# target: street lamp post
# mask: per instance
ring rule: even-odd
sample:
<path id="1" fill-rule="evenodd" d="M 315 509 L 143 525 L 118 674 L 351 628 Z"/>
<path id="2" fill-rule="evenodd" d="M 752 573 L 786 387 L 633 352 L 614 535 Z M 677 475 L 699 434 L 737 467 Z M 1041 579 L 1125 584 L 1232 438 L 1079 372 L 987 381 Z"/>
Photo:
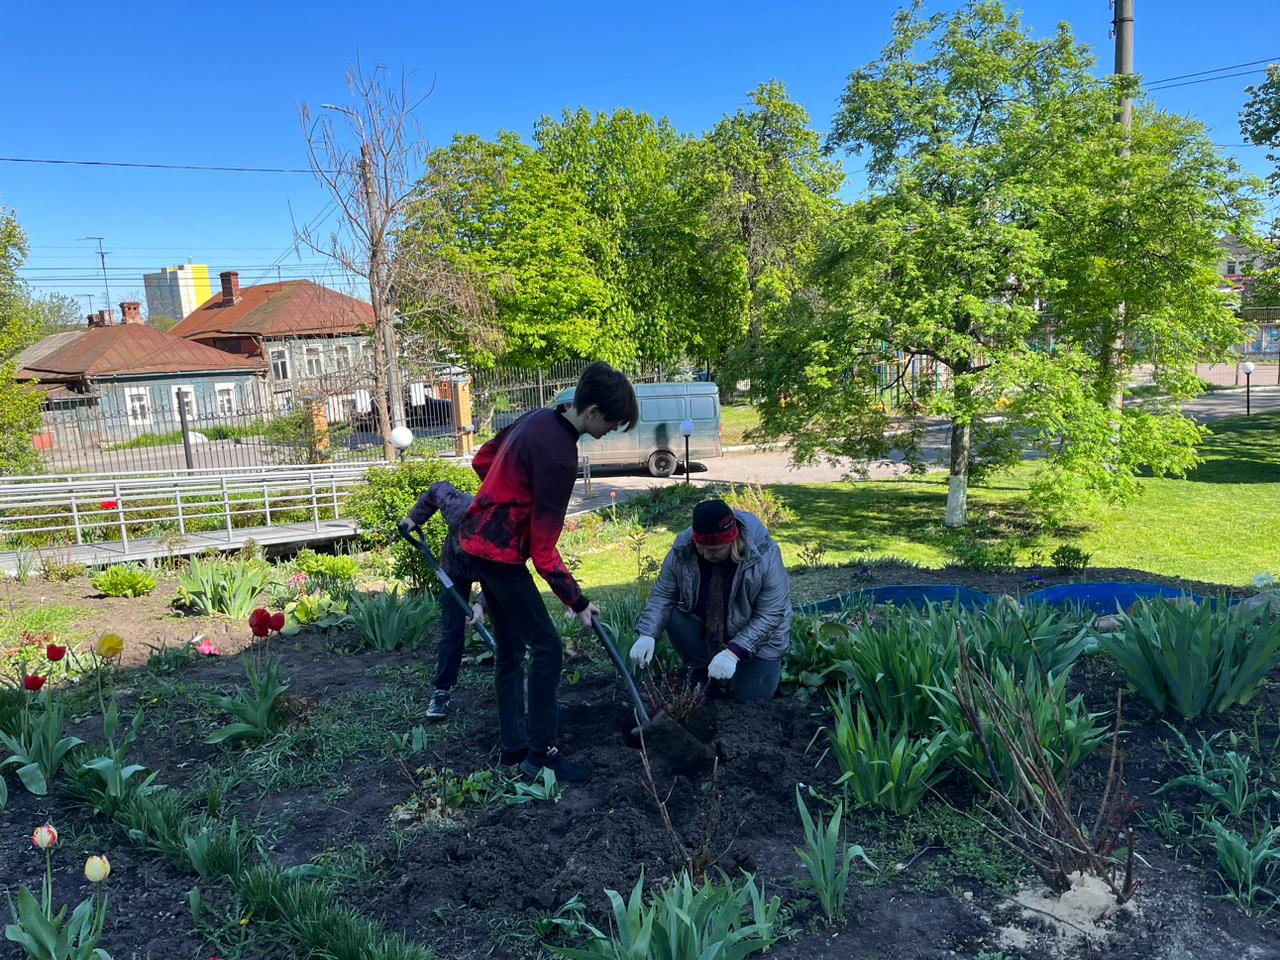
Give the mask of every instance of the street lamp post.
<path id="1" fill-rule="evenodd" d="M 684 419 L 680 425 L 680 431 L 684 438 L 685 450 L 685 484 L 690 483 L 690 438 L 694 428 L 693 422 L 689 419 Z"/>
<path id="2" fill-rule="evenodd" d="M 1246 361 L 1241 368 L 1246 377 L 1246 415 L 1251 416 L 1251 375 L 1254 371 L 1255 367 L 1252 362 Z"/>
<path id="3" fill-rule="evenodd" d="M 411 429 L 407 426 L 402 425 L 394 428 L 391 432 L 391 441 L 393 445 L 398 451 L 402 452 L 408 448 L 414 441 L 414 435 Z"/>

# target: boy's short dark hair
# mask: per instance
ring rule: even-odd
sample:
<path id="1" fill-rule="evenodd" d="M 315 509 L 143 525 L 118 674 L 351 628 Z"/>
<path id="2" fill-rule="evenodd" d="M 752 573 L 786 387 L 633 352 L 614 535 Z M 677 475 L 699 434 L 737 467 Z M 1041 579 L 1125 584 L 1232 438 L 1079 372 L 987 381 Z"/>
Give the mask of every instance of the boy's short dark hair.
<path id="1" fill-rule="evenodd" d="M 573 404 L 575 410 L 581 412 L 593 405 L 597 406 L 607 420 L 626 424 L 625 431 L 633 429 L 639 418 L 639 406 L 633 386 L 625 375 L 613 369 L 607 362 L 598 361 L 589 365 L 582 373 L 575 389 Z"/>

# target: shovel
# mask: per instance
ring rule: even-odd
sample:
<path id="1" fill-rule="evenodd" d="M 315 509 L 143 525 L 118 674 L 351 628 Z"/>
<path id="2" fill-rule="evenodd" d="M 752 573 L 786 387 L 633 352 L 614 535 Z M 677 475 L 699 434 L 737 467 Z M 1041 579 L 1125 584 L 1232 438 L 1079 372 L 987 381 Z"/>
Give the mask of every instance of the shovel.
<path id="1" fill-rule="evenodd" d="M 409 519 L 401 520 L 397 527 L 400 536 L 415 547 L 443 587 L 447 596 L 451 598 L 465 613 L 468 619 L 472 616 L 472 608 L 459 593 L 452 580 L 439 564 L 426 541 L 422 528 Z M 473 629 L 484 641 L 492 652 L 496 653 L 496 644 L 492 635 L 483 622 L 478 622 L 473 625 Z"/>
<path id="2" fill-rule="evenodd" d="M 666 758 L 676 770 L 686 773 L 693 773 L 710 766 L 716 757 L 709 745 L 701 741 L 664 711 L 651 718 L 634 679 L 618 650 L 610 629 L 597 617 L 592 617 L 593 630 L 621 676 L 632 701 L 646 748 L 652 748 Z"/>

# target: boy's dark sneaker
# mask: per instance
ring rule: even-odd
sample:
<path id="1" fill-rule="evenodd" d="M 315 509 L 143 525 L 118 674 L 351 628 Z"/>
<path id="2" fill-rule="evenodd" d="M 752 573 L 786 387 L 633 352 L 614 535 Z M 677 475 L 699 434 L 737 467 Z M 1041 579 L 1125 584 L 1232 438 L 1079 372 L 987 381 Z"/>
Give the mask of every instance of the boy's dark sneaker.
<path id="1" fill-rule="evenodd" d="M 528 747 L 521 747 L 514 750 L 502 749 L 500 755 L 500 765 L 504 767 L 510 767 L 520 763 L 525 760 L 528 754 Z"/>
<path id="2" fill-rule="evenodd" d="M 449 708 L 450 696 L 448 691 L 440 690 L 436 690 L 430 702 L 425 715 L 428 720 L 440 720 L 446 718 L 449 712 Z"/>
<path id="3" fill-rule="evenodd" d="M 530 753 L 520 766 L 522 774 L 529 780 L 536 780 L 540 775 L 544 767 L 552 769 L 558 782 L 575 784 L 589 782 L 592 772 L 590 764 L 584 761 L 573 761 L 560 752 L 557 748 L 553 747 L 541 754 Z"/>

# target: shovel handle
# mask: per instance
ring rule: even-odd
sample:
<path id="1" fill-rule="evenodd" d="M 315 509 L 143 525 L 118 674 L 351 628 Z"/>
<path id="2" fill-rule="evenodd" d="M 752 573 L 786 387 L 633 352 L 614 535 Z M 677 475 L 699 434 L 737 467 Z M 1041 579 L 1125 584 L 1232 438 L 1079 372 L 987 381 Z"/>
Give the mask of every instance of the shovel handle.
<path id="1" fill-rule="evenodd" d="M 631 698 L 641 726 L 648 726 L 651 720 L 634 679 L 619 652 L 609 629 L 598 617 L 592 616 L 592 629 L 606 650 L 622 678 Z"/>
<path id="2" fill-rule="evenodd" d="M 426 541 L 421 526 L 406 518 L 396 526 L 401 537 L 411 544 L 417 549 L 444 589 L 446 594 L 453 599 L 469 618 L 472 613 L 471 607 L 458 592 L 452 580 L 439 564 Z M 484 623 L 477 622 L 472 628 L 477 632 L 492 651 L 496 654 L 496 642 Z"/>

